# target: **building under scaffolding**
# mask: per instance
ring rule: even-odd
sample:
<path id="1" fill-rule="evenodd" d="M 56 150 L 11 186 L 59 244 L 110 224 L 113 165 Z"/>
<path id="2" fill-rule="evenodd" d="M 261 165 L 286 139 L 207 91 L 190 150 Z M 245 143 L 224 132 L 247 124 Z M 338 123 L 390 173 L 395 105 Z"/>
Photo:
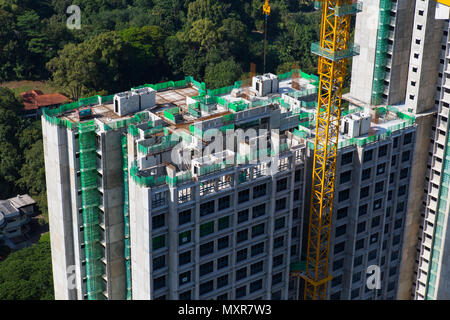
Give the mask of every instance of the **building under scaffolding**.
<path id="1" fill-rule="evenodd" d="M 93 97 L 43 112 L 43 127 L 55 294 L 57 299 L 296 299 L 303 284 L 290 276 L 303 271 L 308 204 L 304 202 L 311 176 L 311 160 L 314 137 L 318 78 L 296 70 L 280 75 L 267 74 L 217 90 L 207 90 L 206 86 L 189 77 L 182 81 L 143 86 L 108 97 Z M 395 257 L 382 262 L 386 255 L 401 254 L 403 226 L 415 135 L 415 117 L 403 106 L 385 106 L 372 110 L 358 101 L 350 101 L 350 108 L 344 112 L 339 149 L 336 195 L 336 213 L 332 236 L 334 248 L 330 252 L 334 278 L 330 292 L 331 298 L 389 297 L 395 289 L 398 273 L 391 270 L 398 265 Z M 376 260 L 382 264 L 394 283 L 376 293 L 364 291 L 365 268 Z M 215 138 L 221 133 L 234 133 L 240 129 L 245 133 L 254 128 L 258 134 L 239 139 L 231 146 Z M 71 287 L 70 269 L 73 265 L 77 284 Z M 390 203 L 397 200 L 403 205 L 391 208 Z"/>

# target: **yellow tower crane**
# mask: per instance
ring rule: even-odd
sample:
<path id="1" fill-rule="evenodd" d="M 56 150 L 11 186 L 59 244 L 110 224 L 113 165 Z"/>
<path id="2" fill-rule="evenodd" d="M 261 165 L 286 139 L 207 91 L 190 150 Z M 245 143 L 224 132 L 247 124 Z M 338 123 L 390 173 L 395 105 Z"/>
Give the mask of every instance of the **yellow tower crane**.
<path id="1" fill-rule="evenodd" d="M 269 17 L 271 12 L 271 8 L 269 2 L 269 0 L 265 0 L 265 2 L 263 6 L 263 12 L 265 16 L 265 21 L 264 40 L 264 74 L 266 71 L 266 63 L 267 45 L 267 33 L 268 17 Z"/>
<path id="2" fill-rule="evenodd" d="M 322 12 L 320 42 L 312 45 L 312 52 L 319 55 L 318 70 L 320 78 L 315 141 L 313 171 L 311 186 L 311 194 L 307 251 L 306 264 L 306 271 L 300 275 L 305 281 L 305 287 L 304 298 L 310 300 L 326 300 L 327 283 L 331 278 L 328 272 L 328 264 L 335 180 L 335 173 L 338 145 L 339 126 L 341 114 L 341 106 L 343 83 L 347 73 L 347 59 L 356 54 L 350 41 L 351 15 L 360 11 L 360 3 L 350 0 L 320 0 L 316 2 L 321 6 Z"/>
<path id="3" fill-rule="evenodd" d="M 437 2 L 447 6 L 450 6 L 450 0 L 436 0 Z"/>
<path id="4" fill-rule="evenodd" d="M 319 64 L 318 71 L 320 78 L 314 153 L 313 173 L 311 185 L 311 195 L 306 265 L 305 273 L 293 272 L 293 276 L 301 276 L 305 281 L 304 299 L 322 300 L 326 299 L 327 284 L 331 277 L 328 272 L 328 264 L 335 180 L 335 170 L 336 166 L 343 83 L 347 73 L 347 59 L 357 54 L 350 41 L 350 15 L 361 11 L 361 4 L 354 0 L 316 0 L 316 4 L 320 4 L 322 12 L 320 43 L 312 45 L 312 51 L 319 55 Z M 450 6 L 450 0 L 435 0 L 439 3 Z"/>

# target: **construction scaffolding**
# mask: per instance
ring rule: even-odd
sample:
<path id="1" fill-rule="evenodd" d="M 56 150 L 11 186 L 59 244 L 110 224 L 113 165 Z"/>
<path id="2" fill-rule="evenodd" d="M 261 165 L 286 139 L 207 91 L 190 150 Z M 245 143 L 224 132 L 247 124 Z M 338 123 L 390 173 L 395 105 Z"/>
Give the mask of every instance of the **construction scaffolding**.
<path id="1" fill-rule="evenodd" d="M 202 82 L 203 83 L 197 82 L 199 81 L 194 80 L 194 78 L 190 76 L 186 76 L 184 80 L 176 81 L 170 81 L 162 83 L 154 84 L 147 84 L 132 88 L 132 90 L 136 90 L 144 88 L 150 88 L 156 91 L 162 91 L 174 89 L 178 89 L 185 88 L 191 84 L 199 90 L 200 95 L 204 95 L 206 91 L 206 84 Z"/>
<path id="2" fill-rule="evenodd" d="M 80 171 L 83 227 L 84 231 L 84 244 L 86 267 L 87 289 L 86 293 L 89 300 L 99 300 L 104 298 L 103 291 L 104 291 L 102 275 L 103 273 L 103 264 L 101 260 L 103 257 L 101 244 L 99 220 L 99 199 L 100 197 L 97 184 L 97 176 L 95 134 L 95 125 L 93 121 L 79 124 Z"/>
<path id="3" fill-rule="evenodd" d="M 380 9 L 378 30 L 376 48 L 375 63 L 373 80 L 371 101 L 372 105 L 380 105 L 382 102 L 382 96 L 385 86 L 385 80 L 386 72 L 385 68 L 386 64 L 388 43 L 389 31 L 389 27 L 391 19 L 390 13 L 392 6 L 392 0 L 380 0 Z"/>

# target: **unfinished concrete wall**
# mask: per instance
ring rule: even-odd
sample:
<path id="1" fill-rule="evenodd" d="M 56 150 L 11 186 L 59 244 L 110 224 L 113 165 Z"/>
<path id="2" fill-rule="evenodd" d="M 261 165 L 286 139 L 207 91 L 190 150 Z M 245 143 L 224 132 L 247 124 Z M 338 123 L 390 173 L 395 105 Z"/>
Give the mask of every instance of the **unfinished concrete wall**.
<path id="1" fill-rule="evenodd" d="M 132 284 L 132 300 L 147 300 L 151 299 L 151 284 L 150 261 L 151 243 L 150 222 L 151 220 L 149 216 L 150 208 L 149 189 L 140 187 L 130 178 L 129 185 L 130 213 L 130 228 L 131 250 Z"/>
<path id="2" fill-rule="evenodd" d="M 383 95 L 383 100 L 385 104 L 397 104 L 405 100 L 408 73 L 409 59 L 411 45 L 412 27 L 414 15 L 414 3 L 410 0 L 399 0 L 392 4 L 392 8 L 390 12 L 391 20 L 389 27 L 389 34 L 386 45 L 386 78 L 385 89 Z M 353 58 L 351 89 L 350 94 L 355 98 L 365 103 L 372 103 L 372 97 L 378 30 L 380 13 L 380 0 L 365 0 L 363 6 L 363 11 L 357 15 L 355 35 L 355 43 L 360 45 L 360 55 Z"/>
<path id="3" fill-rule="evenodd" d="M 411 46 L 412 29 L 414 18 L 414 9 L 415 5 L 413 1 L 409 0 L 398 0 L 395 8 L 394 3 L 391 13 L 395 12 L 396 17 L 395 24 L 394 36 L 388 40 L 388 49 L 389 47 L 389 40 L 393 40 L 392 53 L 392 64 L 389 66 L 390 70 L 387 74 L 389 84 L 388 91 L 388 95 L 386 100 L 386 104 L 395 104 L 403 102 L 405 100 L 408 76 L 409 61 Z"/>
<path id="4" fill-rule="evenodd" d="M 411 42 L 412 48 L 411 47 L 410 61 L 406 99 L 406 105 L 414 110 L 415 113 L 420 113 L 432 109 L 435 105 L 436 86 L 438 77 L 440 50 L 443 27 L 442 21 L 434 19 L 436 4 L 434 0 L 416 0 L 415 17 Z"/>
<path id="5" fill-rule="evenodd" d="M 366 103 L 371 103 L 372 90 L 375 60 L 379 13 L 379 6 L 380 0 L 365 0 L 363 6 L 363 11 L 357 14 L 356 21 L 355 37 L 354 42 L 360 46 L 360 55 L 353 58 L 351 84 L 351 95 L 355 98 Z"/>
<path id="6" fill-rule="evenodd" d="M 125 93 L 116 94 L 114 97 L 114 109 L 115 113 L 122 117 L 132 113 L 138 112 L 139 110 L 140 99 L 138 94 L 130 92 L 123 92 Z"/>
<path id="7" fill-rule="evenodd" d="M 448 267 L 450 264 L 450 238 L 449 217 L 450 216 L 446 215 L 444 221 L 444 226 L 446 226 L 444 234 L 443 243 L 441 248 L 440 255 L 439 259 L 440 263 L 437 274 L 438 274 L 436 281 L 436 300 L 450 300 L 450 268 Z"/>
<path id="8" fill-rule="evenodd" d="M 73 279 L 69 277 L 68 271 L 70 267 L 75 265 L 74 258 L 72 219 L 71 197 L 70 190 L 71 186 L 69 176 L 69 168 L 67 138 L 67 133 L 65 128 L 52 125 L 47 122 L 42 117 L 43 140 L 45 161 L 47 193 L 52 260 L 52 266 L 55 296 L 55 300 L 67 300 L 76 299 L 76 291 L 74 285 L 71 286 Z"/>
<path id="9" fill-rule="evenodd" d="M 101 159 L 103 179 L 103 184 L 102 188 L 103 194 L 105 222 L 107 273 L 108 285 L 108 298 L 111 300 L 121 300 L 126 298 L 126 290 L 124 246 L 124 223 L 123 202 L 124 198 L 123 179 L 123 172 L 122 165 L 123 161 L 121 143 L 121 131 L 110 131 L 101 135 Z"/>
<path id="10" fill-rule="evenodd" d="M 421 224 L 423 209 L 424 193 L 423 191 L 426 186 L 425 180 L 428 160 L 428 155 L 430 144 L 431 132 L 431 128 L 434 123 L 434 113 L 429 113 L 416 116 L 416 122 L 417 128 L 416 141 L 412 171 L 412 177 L 410 183 L 408 207 L 408 211 L 406 216 L 406 220 L 403 251 L 401 259 L 401 264 L 399 284 L 397 299 L 404 300 L 409 300 L 412 294 L 414 278 L 414 272 L 416 269 L 417 249 L 419 232 L 419 228 Z"/>
<path id="11" fill-rule="evenodd" d="M 80 169 L 79 155 L 77 156 L 79 149 L 79 142 L 77 134 L 76 136 L 77 131 L 73 131 L 67 130 L 67 145 L 68 149 L 69 171 L 71 203 L 72 215 L 73 244 L 76 281 L 77 299 L 82 300 L 86 291 L 86 283 L 82 281 L 86 276 L 86 268 L 82 263 L 85 259 L 85 251 L 80 247 L 84 242 L 84 233 L 81 228 L 83 224 L 82 212 L 78 209 L 81 208 L 81 197 L 78 191 L 80 188 L 80 180 L 77 173 Z"/>

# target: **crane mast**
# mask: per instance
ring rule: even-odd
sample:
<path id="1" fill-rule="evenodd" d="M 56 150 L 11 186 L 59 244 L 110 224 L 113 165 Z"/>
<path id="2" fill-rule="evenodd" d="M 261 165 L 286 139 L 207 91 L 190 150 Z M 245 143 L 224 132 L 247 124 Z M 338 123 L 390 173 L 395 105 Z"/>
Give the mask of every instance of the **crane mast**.
<path id="1" fill-rule="evenodd" d="M 351 16 L 353 12 L 354 0 L 321 0 L 317 2 L 322 6 L 320 44 L 312 44 L 312 52 L 319 55 L 318 70 L 320 78 L 316 124 L 314 156 L 310 206 L 306 269 L 302 276 L 305 281 L 305 287 L 304 298 L 310 300 L 322 300 L 326 299 L 327 284 L 330 279 L 328 264 L 334 193 L 335 181 L 335 172 L 336 166 L 343 83 L 347 73 L 347 59 L 355 54 L 350 40 Z"/>
<path id="2" fill-rule="evenodd" d="M 266 63 L 267 45 L 267 33 L 268 17 L 269 17 L 271 12 L 271 8 L 269 2 L 269 0 L 265 0 L 265 2 L 263 6 L 263 12 L 265 16 L 264 31 L 264 73 L 266 72 Z"/>
<path id="3" fill-rule="evenodd" d="M 450 6 L 450 0 L 435 0 L 439 3 L 447 6 Z"/>

